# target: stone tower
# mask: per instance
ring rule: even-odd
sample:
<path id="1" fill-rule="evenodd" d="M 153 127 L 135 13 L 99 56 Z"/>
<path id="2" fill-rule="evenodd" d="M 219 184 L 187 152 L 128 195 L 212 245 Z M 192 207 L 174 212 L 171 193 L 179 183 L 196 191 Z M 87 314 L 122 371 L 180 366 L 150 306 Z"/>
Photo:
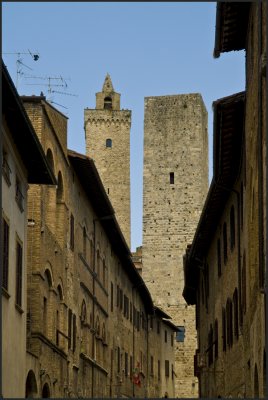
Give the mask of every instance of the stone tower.
<path id="1" fill-rule="evenodd" d="M 84 116 L 84 123 L 86 143 L 86 154 L 94 160 L 102 181 L 116 213 L 116 216 L 127 243 L 130 248 L 130 142 L 131 110 L 120 110 L 120 94 L 115 92 L 113 86 L 110 76 L 107 73 L 103 86 L 102 91 L 96 94 L 96 109 L 85 109 Z"/>
<path id="2" fill-rule="evenodd" d="M 172 316 L 172 322 L 179 327 L 175 343 L 175 397 L 196 397 L 198 393 L 198 384 L 193 368 L 196 345 L 195 314 L 194 308 L 187 305 L 182 295 L 184 284 L 183 259 L 187 246 L 191 243 L 198 223 L 208 188 L 208 153 L 207 130 L 207 112 L 200 94 L 184 94 L 167 96 L 149 97 L 145 98 L 144 137 L 143 225 L 142 275 L 152 295 L 155 305 L 161 308 Z"/>

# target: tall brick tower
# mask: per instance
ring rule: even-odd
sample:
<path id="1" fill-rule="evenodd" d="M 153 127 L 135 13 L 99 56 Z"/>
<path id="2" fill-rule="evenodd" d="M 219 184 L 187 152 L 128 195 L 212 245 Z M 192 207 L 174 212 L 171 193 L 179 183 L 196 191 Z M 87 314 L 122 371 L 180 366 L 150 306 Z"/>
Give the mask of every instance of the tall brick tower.
<path id="1" fill-rule="evenodd" d="M 96 93 L 96 109 L 85 109 L 84 114 L 84 123 L 86 142 L 86 154 L 94 160 L 102 181 L 113 206 L 115 210 L 117 219 L 124 235 L 126 241 L 130 248 L 130 142 L 131 110 L 120 110 L 120 94 L 115 92 L 113 86 L 110 76 L 107 73 L 101 92 Z"/>
<path id="2" fill-rule="evenodd" d="M 185 94 L 145 98 L 144 141 L 144 172 L 143 195 L 143 226 L 142 275 L 151 293 L 156 305 L 172 316 L 172 322 L 179 327 L 176 339 L 174 343 L 176 360 L 175 367 L 175 397 L 196 397 L 198 393 L 198 383 L 194 373 L 193 363 L 196 346 L 195 313 L 194 308 L 187 305 L 182 295 L 184 284 L 183 259 L 187 246 L 192 242 L 193 237 L 208 189 L 208 153 L 207 130 L 207 112 L 200 94 Z"/>

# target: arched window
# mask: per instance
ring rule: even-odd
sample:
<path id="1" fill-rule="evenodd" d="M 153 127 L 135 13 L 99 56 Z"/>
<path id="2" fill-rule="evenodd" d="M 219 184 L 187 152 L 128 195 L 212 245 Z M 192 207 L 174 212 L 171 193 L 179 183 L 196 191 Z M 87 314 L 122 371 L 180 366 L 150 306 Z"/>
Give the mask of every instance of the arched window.
<path id="1" fill-rule="evenodd" d="M 230 216 L 230 246 L 231 250 L 233 250 L 235 246 L 235 217 L 234 206 L 231 207 Z"/>
<path id="2" fill-rule="evenodd" d="M 224 264 L 226 264 L 228 256 L 227 255 L 227 227 L 226 223 L 224 223 L 223 228 L 223 252 Z"/>
<path id="3" fill-rule="evenodd" d="M 54 173 L 54 161 L 53 154 L 50 148 L 47 151 L 46 155 L 47 159 L 48 162 L 50 166 Z"/>
<path id="4" fill-rule="evenodd" d="M 106 138 L 106 148 L 111 148 L 112 146 L 112 139 L 108 138 L 107 140 Z"/>
<path id="5" fill-rule="evenodd" d="M 62 301 L 63 299 L 63 293 L 60 283 L 57 287 L 58 297 L 59 295 L 59 300 Z"/>
<path id="6" fill-rule="evenodd" d="M 46 269 L 45 272 L 45 278 L 47 282 L 49 287 L 53 286 L 52 285 L 52 277 L 50 272 L 49 269 Z"/>
<path id="7" fill-rule="evenodd" d="M 57 202 L 59 202 L 63 200 L 63 183 L 61 171 L 59 171 L 58 176 L 57 185 L 56 198 Z"/>
<path id="8" fill-rule="evenodd" d="M 112 109 L 112 101 L 111 97 L 105 97 L 104 102 L 104 109 Z"/>

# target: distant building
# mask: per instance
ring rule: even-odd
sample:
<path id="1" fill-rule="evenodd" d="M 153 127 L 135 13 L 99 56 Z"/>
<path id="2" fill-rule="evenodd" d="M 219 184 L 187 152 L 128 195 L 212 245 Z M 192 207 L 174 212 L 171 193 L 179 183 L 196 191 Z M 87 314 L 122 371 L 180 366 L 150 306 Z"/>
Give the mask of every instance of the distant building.
<path id="1" fill-rule="evenodd" d="M 27 226 L 34 224 L 33 220 L 27 216 L 28 210 L 28 184 L 55 184 L 56 182 L 31 123 L 28 118 L 14 85 L 5 66 L 2 61 L 2 122 L 1 126 L 3 143 L 2 154 L 2 219 L 1 223 L 2 293 L 2 364 L 1 368 L 2 380 L 2 397 L 7 398 L 25 398 L 26 364 L 26 331 L 27 309 L 26 283 L 27 279 Z"/>
<path id="2" fill-rule="evenodd" d="M 113 84 L 108 73 L 103 84 L 102 92 L 96 93 L 96 109 L 85 109 L 84 114 L 84 125 L 86 141 L 86 154 L 94 160 L 104 186 L 110 200 L 115 210 L 117 219 L 129 248 L 131 243 L 130 238 L 130 141 L 131 111 L 120 109 L 120 95 L 114 91 Z"/>
<path id="3" fill-rule="evenodd" d="M 214 55 L 218 57 L 223 52 L 246 49 L 246 91 L 214 101 L 214 166 L 213 177 L 202 214 L 192 244 L 185 255 L 185 278 L 184 297 L 189 305 L 196 304 L 196 323 L 198 334 L 198 348 L 195 359 L 195 373 L 199 380 L 200 394 L 202 398 L 230 397 L 267 398 L 266 377 L 266 289 L 266 278 L 267 247 L 266 235 L 267 204 L 266 103 L 266 36 L 267 2 L 245 3 L 219 2 L 217 6 L 216 35 Z"/>
<path id="4" fill-rule="evenodd" d="M 196 340 L 195 313 L 194 308 L 187 305 L 182 295 L 184 285 L 183 264 L 183 255 L 188 244 L 192 241 L 196 227 L 204 202 L 208 186 L 208 163 L 207 112 L 201 95 L 199 93 L 150 97 L 145 98 L 144 135 L 143 214 L 142 276 L 151 293 L 155 306 L 159 307 L 172 317 L 172 322 L 177 328 L 177 333 L 174 344 L 175 358 L 174 372 L 175 392 L 175 397 L 198 397 L 198 383 L 194 373 L 193 361 L 197 344 Z"/>

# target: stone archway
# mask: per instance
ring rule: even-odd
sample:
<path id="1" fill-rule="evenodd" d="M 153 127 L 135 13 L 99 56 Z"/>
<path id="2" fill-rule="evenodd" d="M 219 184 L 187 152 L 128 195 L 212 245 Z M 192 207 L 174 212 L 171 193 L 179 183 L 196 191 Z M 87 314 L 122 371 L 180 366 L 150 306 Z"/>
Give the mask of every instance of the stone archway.
<path id="1" fill-rule="evenodd" d="M 28 398 L 36 398 L 38 397 L 37 384 L 34 372 L 31 369 L 28 373 L 25 386 L 25 397 Z"/>

